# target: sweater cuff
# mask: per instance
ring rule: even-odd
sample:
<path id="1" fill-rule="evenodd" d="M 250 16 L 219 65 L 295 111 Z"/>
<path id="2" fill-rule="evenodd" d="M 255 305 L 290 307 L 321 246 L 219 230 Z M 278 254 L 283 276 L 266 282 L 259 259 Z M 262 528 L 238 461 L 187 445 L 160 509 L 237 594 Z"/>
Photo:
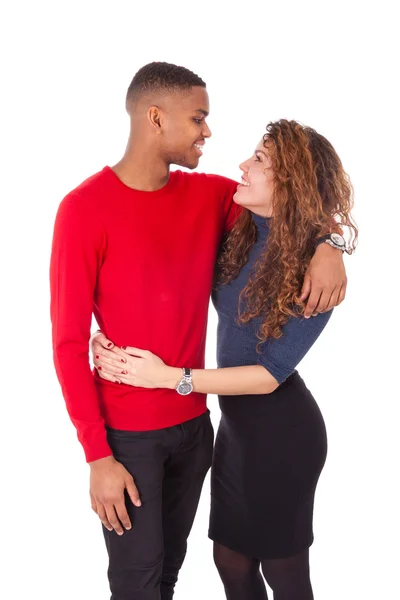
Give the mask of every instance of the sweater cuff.
<path id="1" fill-rule="evenodd" d="M 108 443 L 107 438 L 107 432 L 103 428 L 102 435 L 98 435 L 90 440 L 88 438 L 84 439 L 80 439 L 82 445 L 84 450 L 86 461 L 88 463 L 113 455 L 113 453 Z"/>
<path id="2" fill-rule="evenodd" d="M 84 449 L 85 453 L 86 461 L 88 463 L 108 457 L 113 455 L 111 449 L 108 445 L 102 449 L 98 448 L 94 449 L 93 448 L 89 449 Z"/>

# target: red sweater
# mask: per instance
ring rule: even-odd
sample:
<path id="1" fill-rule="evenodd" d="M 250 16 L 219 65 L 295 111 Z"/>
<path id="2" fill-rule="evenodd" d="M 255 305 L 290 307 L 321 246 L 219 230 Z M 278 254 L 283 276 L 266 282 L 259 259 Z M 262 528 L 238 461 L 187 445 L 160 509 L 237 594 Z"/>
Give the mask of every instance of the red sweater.
<path id="1" fill-rule="evenodd" d="M 149 350 L 160 356 L 167 364 L 178 367 L 204 368 L 204 360 L 208 306 L 216 257 L 223 234 L 233 224 L 238 208 L 231 202 L 238 183 L 220 176 L 172 171 L 168 184 L 154 193 L 134 190 L 124 185 L 108 166 L 69 193 L 61 203 L 56 217 L 50 269 L 54 359 L 57 372 L 69 414 L 89 462 L 113 454 L 107 442 L 105 425 L 122 430 L 151 430 L 176 425 L 206 412 L 206 396 L 198 393 L 180 397 L 175 390 L 136 388 L 103 380 L 90 369 L 88 347 L 93 313 L 100 328 L 117 346 L 128 345 Z"/>

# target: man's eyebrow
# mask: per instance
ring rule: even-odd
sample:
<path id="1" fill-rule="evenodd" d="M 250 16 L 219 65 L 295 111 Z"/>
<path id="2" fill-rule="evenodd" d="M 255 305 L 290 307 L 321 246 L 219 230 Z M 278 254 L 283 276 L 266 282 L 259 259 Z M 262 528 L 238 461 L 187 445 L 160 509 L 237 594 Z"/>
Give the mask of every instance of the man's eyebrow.
<path id="1" fill-rule="evenodd" d="M 201 113 L 203 116 L 207 117 L 209 115 L 208 111 L 207 111 L 203 109 L 197 109 L 193 112 Z"/>

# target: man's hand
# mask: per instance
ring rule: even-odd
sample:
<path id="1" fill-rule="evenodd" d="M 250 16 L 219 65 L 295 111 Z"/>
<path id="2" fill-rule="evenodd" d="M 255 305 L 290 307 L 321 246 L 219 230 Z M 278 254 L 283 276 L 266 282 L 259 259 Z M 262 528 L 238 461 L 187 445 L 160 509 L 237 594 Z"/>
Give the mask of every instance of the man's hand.
<path id="1" fill-rule="evenodd" d="M 115 530 L 118 535 L 123 535 L 124 531 L 123 528 L 130 530 L 132 526 L 126 507 L 124 492 L 126 490 L 132 502 L 136 507 L 140 507 L 141 503 L 137 489 L 133 478 L 123 465 L 116 460 L 111 456 L 89 463 L 91 468 L 90 481 L 90 495 L 92 508 L 99 517 L 105 527 L 110 531 Z"/>
<path id="2" fill-rule="evenodd" d="M 347 280 L 342 251 L 334 248 L 326 243 L 321 243 L 317 248 L 305 275 L 300 299 L 304 302 L 309 298 L 304 312 L 304 317 L 308 318 L 322 312 L 326 312 L 337 306 L 344 300 L 346 292 Z"/>

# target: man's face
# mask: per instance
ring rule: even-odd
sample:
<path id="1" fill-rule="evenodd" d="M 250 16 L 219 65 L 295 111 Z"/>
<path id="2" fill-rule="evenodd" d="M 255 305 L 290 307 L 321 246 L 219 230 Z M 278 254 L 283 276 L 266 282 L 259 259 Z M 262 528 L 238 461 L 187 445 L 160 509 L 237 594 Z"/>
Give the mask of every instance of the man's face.
<path id="1" fill-rule="evenodd" d="M 161 132 L 160 147 L 164 160 L 169 164 L 175 164 L 186 168 L 193 169 L 197 167 L 202 153 L 202 148 L 206 139 L 211 136 L 211 132 L 206 122 L 206 118 L 209 113 L 209 99 L 206 89 L 196 86 L 187 91 L 176 92 L 164 97 L 160 105 L 161 125 Z"/>

